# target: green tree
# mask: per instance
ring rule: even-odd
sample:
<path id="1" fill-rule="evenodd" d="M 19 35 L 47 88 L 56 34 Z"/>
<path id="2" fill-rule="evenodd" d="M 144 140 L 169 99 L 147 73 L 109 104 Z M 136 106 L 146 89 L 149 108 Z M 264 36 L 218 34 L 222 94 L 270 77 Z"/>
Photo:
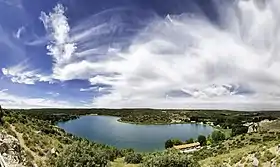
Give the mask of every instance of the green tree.
<path id="1" fill-rule="evenodd" d="M 166 141 L 165 144 L 165 148 L 168 149 L 166 148 L 171 148 L 175 145 L 180 145 L 184 143 L 180 140 L 178 139 L 170 139 Z"/>
<path id="2" fill-rule="evenodd" d="M 232 136 L 234 136 L 246 133 L 248 132 L 248 127 L 240 125 L 238 126 L 233 126 L 232 129 Z"/>
<path id="3" fill-rule="evenodd" d="M 165 148 L 167 149 L 173 147 L 173 144 L 172 139 L 170 139 L 166 141 L 165 144 Z"/>
<path id="4" fill-rule="evenodd" d="M 201 146 L 205 146 L 207 142 L 207 141 L 206 137 L 202 135 L 199 135 L 198 138 L 198 142 L 199 142 Z"/>
<path id="5" fill-rule="evenodd" d="M 184 143 L 179 139 L 174 139 L 172 141 L 174 146 L 175 145 L 180 145 Z"/>
<path id="6" fill-rule="evenodd" d="M 186 144 L 194 143 L 194 139 L 193 138 L 189 138 L 191 139 L 186 140 Z"/>
<path id="7" fill-rule="evenodd" d="M 109 162 L 115 160 L 113 159 L 117 158 L 117 153 L 115 149 L 108 146 L 102 146 L 85 140 L 81 140 L 73 143 L 67 147 L 63 149 L 63 151 L 57 156 L 59 157 L 52 157 L 49 163 L 51 164 L 48 166 L 61 167 L 105 167 L 109 166 Z"/>
<path id="8" fill-rule="evenodd" d="M 213 132 L 212 132 L 211 136 L 214 143 L 218 143 L 220 141 L 225 140 L 225 134 L 220 131 L 215 131 Z"/>

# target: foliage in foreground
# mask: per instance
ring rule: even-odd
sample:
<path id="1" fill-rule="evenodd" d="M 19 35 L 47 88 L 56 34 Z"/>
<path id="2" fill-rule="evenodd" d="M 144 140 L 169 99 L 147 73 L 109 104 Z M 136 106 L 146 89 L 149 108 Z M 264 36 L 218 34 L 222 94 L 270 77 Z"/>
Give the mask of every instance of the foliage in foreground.
<path id="1" fill-rule="evenodd" d="M 77 141 L 70 145 L 59 154 L 58 157 L 53 157 L 50 162 L 51 166 L 60 167 L 79 167 L 77 166 L 84 167 L 106 167 L 109 165 L 109 161 L 113 161 L 117 156 L 117 154 L 116 149 L 106 149 L 85 140 L 80 140 L 82 141 Z"/>
<path id="2" fill-rule="evenodd" d="M 142 162 L 143 158 L 143 156 L 141 154 L 132 152 L 126 155 L 124 160 L 125 160 L 126 163 L 134 164 L 138 164 Z"/>
<path id="3" fill-rule="evenodd" d="M 179 152 L 175 151 L 170 151 L 170 150 L 168 151 L 159 153 L 155 153 L 151 154 L 144 158 L 144 160 L 141 167 L 199 167 L 200 165 L 186 154 L 183 154 Z"/>

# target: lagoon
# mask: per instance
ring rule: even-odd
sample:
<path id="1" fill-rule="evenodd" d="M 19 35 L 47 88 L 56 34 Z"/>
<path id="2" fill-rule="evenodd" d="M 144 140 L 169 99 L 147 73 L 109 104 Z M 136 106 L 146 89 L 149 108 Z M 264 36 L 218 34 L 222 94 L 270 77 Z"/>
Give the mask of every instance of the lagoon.
<path id="1" fill-rule="evenodd" d="M 160 125 L 140 125 L 124 123 L 118 121 L 119 117 L 103 116 L 83 116 L 75 120 L 72 120 L 65 122 L 58 123 L 58 126 L 63 129 L 67 132 L 77 136 L 89 139 L 98 143 L 106 144 L 114 146 L 118 148 L 132 148 L 137 151 L 142 152 L 159 151 L 164 149 L 164 145 L 165 141 L 171 138 L 176 138 L 180 139 L 184 141 L 191 138 L 196 138 L 200 135 L 204 135 L 206 136 L 212 133 L 213 128 L 209 126 L 200 124 L 182 124 Z"/>

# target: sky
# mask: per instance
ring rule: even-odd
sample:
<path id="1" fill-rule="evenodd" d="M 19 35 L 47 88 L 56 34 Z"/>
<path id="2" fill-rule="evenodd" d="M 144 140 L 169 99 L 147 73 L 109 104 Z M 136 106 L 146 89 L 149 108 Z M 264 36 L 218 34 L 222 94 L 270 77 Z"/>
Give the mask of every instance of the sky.
<path id="1" fill-rule="evenodd" d="M 209 109 L 262 110 L 280 110 L 280 51 L 280 34 L 279 30 L 280 18 L 280 1 L 275 0 L 124 0 L 27 0 L 0 0 L 0 104 L 7 108 L 166 108 Z"/>

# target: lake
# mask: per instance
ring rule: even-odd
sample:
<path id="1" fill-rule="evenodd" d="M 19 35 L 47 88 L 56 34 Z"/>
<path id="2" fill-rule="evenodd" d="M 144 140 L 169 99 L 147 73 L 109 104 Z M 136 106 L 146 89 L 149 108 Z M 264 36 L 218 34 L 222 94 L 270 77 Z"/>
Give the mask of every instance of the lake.
<path id="1" fill-rule="evenodd" d="M 183 124 L 161 125 L 138 125 L 118 122 L 119 117 L 103 116 L 83 116 L 78 119 L 67 121 L 68 122 L 59 123 L 58 126 L 63 129 L 67 132 L 75 135 L 81 137 L 83 137 L 96 142 L 115 146 L 118 148 L 132 148 L 136 150 L 136 151 L 145 152 L 160 150 L 163 150 L 165 141 L 171 138 L 176 138 L 180 139 L 184 141 L 191 138 L 196 138 L 200 135 L 208 136 L 213 130 L 213 128 L 209 126 L 198 124 Z"/>

